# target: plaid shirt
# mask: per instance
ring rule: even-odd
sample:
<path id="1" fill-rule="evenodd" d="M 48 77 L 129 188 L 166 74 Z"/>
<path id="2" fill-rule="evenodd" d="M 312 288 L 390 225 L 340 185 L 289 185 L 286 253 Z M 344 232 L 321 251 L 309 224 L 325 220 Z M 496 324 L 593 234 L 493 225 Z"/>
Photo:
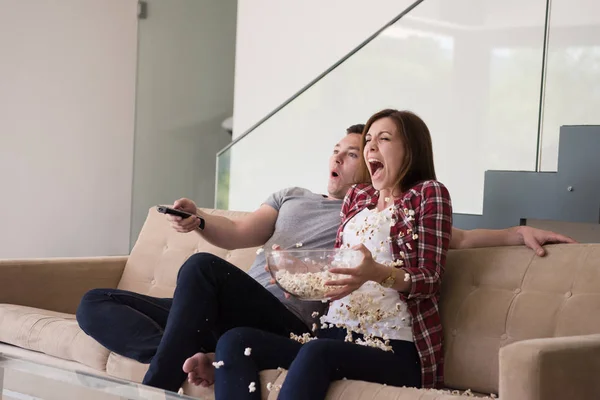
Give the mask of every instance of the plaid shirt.
<path id="1" fill-rule="evenodd" d="M 412 326 L 414 341 L 420 357 L 422 374 L 422 387 L 427 388 L 441 387 L 443 383 L 443 369 L 442 328 L 438 305 L 439 301 L 441 282 L 452 229 L 452 207 L 448 190 L 438 181 L 425 181 L 413 187 L 396 200 L 390 227 L 391 249 L 393 260 L 404 260 L 402 269 L 410 275 L 412 284 L 409 294 L 400 293 L 400 298 L 406 302 L 413 321 Z M 338 231 L 335 248 L 341 248 L 344 225 L 363 209 L 376 207 L 380 193 L 370 185 L 359 184 L 353 186 L 347 193 L 343 203 L 341 215 L 342 223 Z"/>

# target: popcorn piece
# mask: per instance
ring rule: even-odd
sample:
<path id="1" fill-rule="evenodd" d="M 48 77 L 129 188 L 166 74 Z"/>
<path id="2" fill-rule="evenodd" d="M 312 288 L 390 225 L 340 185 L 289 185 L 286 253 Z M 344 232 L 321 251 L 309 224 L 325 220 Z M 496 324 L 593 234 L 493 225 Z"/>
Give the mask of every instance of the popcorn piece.
<path id="1" fill-rule="evenodd" d="M 418 233 L 417 235 L 416 233 L 412 235 L 412 239 L 415 240 L 419 239 L 418 238 Z"/>
<path id="2" fill-rule="evenodd" d="M 405 282 L 409 282 L 411 280 L 411 276 L 407 273 L 406 272 L 403 280 Z"/>
<path id="3" fill-rule="evenodd" d="M 365 335 L 364 339 L 359 339 L 354 342 L 357 344 L 372 347 L 378 348 L 384 351 L 393 351 L 391 346 L 387 345 L 379 339 L 366 336 Z"/>
<path id="4" fill-rule="evenodd" d="M 179 388 L 178 393 L 177 391 L 178 395 L 184 395 L 184 391 L 183 388 Z"/>
<path id="5" fill-rule="evenodd" d="M 302 247 L 304 245 L 300 242 L 299 242 L 295 244 L 295 247 L 298 248 Z"/>
<path id="6" fill-rule="evenodd" d="M 314 323 L 312 325 L 312 330 L 314 333 L 317 329 L 317 325 L 318 324 Z"/>
<path id="7" fill-rule="evenodd" d="M 212 365 L 217 369 L 218 369 L 224 365 L 224 362 L 223 361 L 219 361 L 217 362 L 213 362 Z"/>
<path id="8" fill-rule="evenodd" d="M 249 392 L 252 393 L 256 391 L 255 382 L 251 382 L 249 386 Z"/>
<path id="9" fill-rule="evenodd" d="M 246 356 L 250 356 L 251 354 L 252 349 L 250 347 L 246 347 L 248 348 L 245 348 L 244 355 Z"/>
<path id="10" fill-rule="evenodd" d="M 267 384 L 267 390 L 270 391 L 279 391 L 281 389 L 281 385 L 276 385 L 270 382 L 268 383 Z"/>
<path id="11" fill-rule="evenodd" d="M 390 198 L 389 197 L 385 197 L 384 199 L 384 203 L 385 201 L 386 203 L 390 201 Z"/>
<path id="12" fill-rule="evenodd" d="M 394 267 L 399 267 L 404 265 L 404 261 L 402 260 L 395 260 L 397 261 L 393 261 L 389 266 Z"/>
<path id="13" fill-rule="evenodd" d="M 279 372 L 283 372 L 285 370 L 281 367 L 277 367 L 277 371 Z"/>
<path id="14" fill-rule="evenodd" d="M 406 245 L 409 250 L 412 250 L 412 247 L 410 243 L 407 243 Z"/>
<path id="15" fill-rule="evenodd" d="M 305 333 L 301 336 L 293 334 L 295 333 L 290 333 L 290 339 L 292 339 L 302 344 L 308 343 L 310 341 L 315 340 L 318 338 L 312 336 L 308 333 Z"/>
<path id="16" fill-rule="evenodd" d="M 412 210 L 408 210 L 408 214 L 409 216 L 413 216 L 415 215 L 415 211 L 411 209 Z"/>
<path id="17" fill-rule="evenodd" d="M 258 248 L 256 251 L 256 255 L 259 255 L 264 252 L 264 248 L 260 247 L 262 248 Z"/>

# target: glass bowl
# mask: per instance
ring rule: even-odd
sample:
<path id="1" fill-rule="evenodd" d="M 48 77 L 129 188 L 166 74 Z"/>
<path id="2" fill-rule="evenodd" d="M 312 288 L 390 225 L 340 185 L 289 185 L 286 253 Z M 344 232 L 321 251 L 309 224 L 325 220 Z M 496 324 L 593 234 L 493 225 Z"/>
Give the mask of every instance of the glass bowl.
<path id="1" fill-rule="evenodd" d="M 328 299 L 327 293 L 336 288 L 325 286 L 325 282 L 346 277 L 348 275 L 332 274 L 328 269 L 339 267 L 356 267 L 362 262 L 363 256 L 360 251 L 349 249 L 323 249 L 311 250 L 291 249 L 289 250 L 276 250 L 266 251 L 266 260 L 269 271 L 278 286 L 284 291 L 297 298 L 309 301 L 324 300 Z"/>

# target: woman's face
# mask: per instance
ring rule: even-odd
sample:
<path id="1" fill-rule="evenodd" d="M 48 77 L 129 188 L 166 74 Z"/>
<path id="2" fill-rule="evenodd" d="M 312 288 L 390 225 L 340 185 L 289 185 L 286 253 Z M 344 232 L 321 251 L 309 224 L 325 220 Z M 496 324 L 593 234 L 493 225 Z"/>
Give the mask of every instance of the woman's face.
<path id="1" fill-rule="evenodd" d="M 405 156 L 405 147 L 399 131 L 392 119 L 386 117 L 378 120 L 373 123 L 365 136 L 364 158 L 369 170 L 371 176 L 373 187 L 378 190 L 393 190 L 399 179 Z"/>

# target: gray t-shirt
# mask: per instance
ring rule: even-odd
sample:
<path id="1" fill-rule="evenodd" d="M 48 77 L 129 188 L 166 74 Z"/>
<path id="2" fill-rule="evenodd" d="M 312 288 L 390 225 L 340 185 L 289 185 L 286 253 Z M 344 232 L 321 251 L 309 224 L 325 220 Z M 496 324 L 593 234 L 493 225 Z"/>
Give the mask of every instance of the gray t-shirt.
<path id="1" fill-rule="evenodd" d="M 296 243 L 302 243 L 302 249 L 330 249 L 334 247 L 337 231 L 341 221 L 340 213 L 343 200 L 332 200 L 303 188 L 293 187 L 273 193 L 264 203 L 278 211 L 278 216 L 273 234 L 264 246 L 264 249 L 270 249 L 274 243 L 285 249 L 295 248 Z M 310 315 L 317 310 L 321 315 L 325 309 L 326 305 L 319 301 L 304 301 L 293 297 L 286 299 L 283 292 L 277 285 L 269 284 L 271 276 L 264 268 L 266 264 L 265 253 L 260 253 L 247 273 L 264 286 L 283 303 L 286 307 L 300 318 L 310 327 L 317 320 Z"/>

